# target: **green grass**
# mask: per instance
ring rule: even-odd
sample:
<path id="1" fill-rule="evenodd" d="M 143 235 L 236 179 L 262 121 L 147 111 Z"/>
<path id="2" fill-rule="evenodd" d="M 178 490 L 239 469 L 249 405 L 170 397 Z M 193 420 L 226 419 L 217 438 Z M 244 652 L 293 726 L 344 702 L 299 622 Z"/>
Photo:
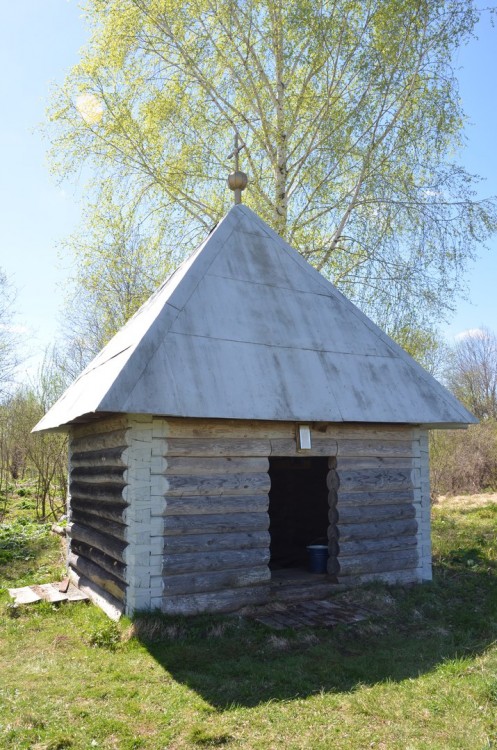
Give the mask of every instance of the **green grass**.
<path id="1" fill-rule="evenodd" d="M 434 508 L 435 582 L 418 587 L 369 586 L 353 595 L 376 613 L 370 620 L 350 627 L 277 631 L 238 617 L 163 618 L 150 615 L 115 625 L 90 604 L 40 605 L 13 609 L 3 587 L 0 592 L 0 746 L 8 750 L 84 750 L 96 747 L 109 750 L 208 748 L 322 749 L 447 750 L 497 750 L 497 505 L 474 509 Z M 27 556 L 0 565 L 0 587 L 55 578 L 61 574 L 58 538 L 35 539 Z"/>

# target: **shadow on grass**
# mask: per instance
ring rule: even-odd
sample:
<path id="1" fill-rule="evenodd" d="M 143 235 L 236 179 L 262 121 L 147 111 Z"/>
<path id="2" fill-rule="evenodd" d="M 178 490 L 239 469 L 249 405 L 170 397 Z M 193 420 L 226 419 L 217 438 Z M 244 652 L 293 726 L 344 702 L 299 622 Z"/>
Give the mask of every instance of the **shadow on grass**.
<path id="1" fill-rule="evenodd" d="M 137 621 L 138 634 L 152 656 L 177 681 L 190 687 L 215 708 L 222 709 L 236 705 L 251 707 L 272 700 L 280 701 L 324 692 L 342 692 L 384 681 L 398 681 L 419 676 L 448 660 L 480 654 L 497 638 L 497 570 L 475 550 L 455 551 L 436 565 L 433 583 L 412 587 L 390 587 L 378 585 L 359 590 L 357 594 L 360 605 L 368 601 L 375 614 L 366 622 L 329 629 L 307 629 L 275 631 L 244 618 L 234 617 L 159 618 L 151 616 Z M 153 639 L 153 628 L 160 640 L 147 642 L 146 633 Z"/>

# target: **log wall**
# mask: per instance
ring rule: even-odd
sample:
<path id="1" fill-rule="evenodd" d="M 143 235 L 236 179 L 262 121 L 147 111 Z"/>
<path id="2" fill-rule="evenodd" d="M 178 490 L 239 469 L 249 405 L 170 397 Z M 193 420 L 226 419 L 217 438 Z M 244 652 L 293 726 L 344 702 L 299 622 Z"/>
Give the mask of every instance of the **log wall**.
<path id="1" fill-rule="evenodd" d="M 205 421 L 164 420 L 156 423 L 156 433 L 161 432 L 164 439 L 165 481 L 163 588 L 162 610 L 167 613 L 191 614 L 208 611 L 230 611 L 249 604 L 266 601 L 268 597 L 269 571 L 268 495 L 270 484 L 268 472 L 268 442 L 256 429 L 239 423 L 219 425 Z"/>
<path id="2" fill-rule="evenodd" d="M 207 611 L 230 611 L 249 604 L 263 603 L 272 597 L 269 563 L 269 457 L 307 455 L 328 457 L 329 541 L 329 568 L 334 581 L 351 585 L 375 579 L 403 582 L 425 581 L 431 577 L 427 435 L 416 428 L 400 426 L 312 424 L 312 449 L 304 454 L 297 453 L 294 423 L 175 419 L 130 415 L 73 427 L 70 458 L 70 540 L 69 565 L 73 579 L 117 611 L 133 612 L 142 609 L 160 609 L 164 612 L 190 614 Z"/>
<path id="3" fill-rule="evenodd" d="M 339 547 L 339 582 L 352 585 L 377 579 L 389 582 L 417 582 L 429 577 L 426 572 L 424 538 L 429 533 L 429 515 L 422 516 L 420 431 L 406 427 L 386 430 L 379 429 L 367 436 L 364 428 L 362 437 L 338 441 L 337 471 L 340 483 L 337 502 Z"/>
<path id="4" fill-rule="evenodd" d="M 98 421 L 89 425 L 76 425 L 72 428 L 69 459 L 69 535 L 68 566 L 70 575 L 74 582 L 108 608 L 109 613 L 124 611 L 127 588 L 126 556 L 127 534 L 125 514 L 128 503 L 123 496 L 126 466 L 123 456 L 127 442 L 126 438 L 127 422 L 125 417 Z"/>

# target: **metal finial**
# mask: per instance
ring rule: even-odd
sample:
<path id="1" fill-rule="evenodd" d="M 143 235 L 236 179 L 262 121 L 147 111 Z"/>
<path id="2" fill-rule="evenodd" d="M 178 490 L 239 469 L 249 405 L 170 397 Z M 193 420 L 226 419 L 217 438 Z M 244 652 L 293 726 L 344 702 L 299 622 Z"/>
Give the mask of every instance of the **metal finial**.
<path id="1" fill-rule="evenodd" d="M 246 174 L 239 170 L 239 153 L 245 146 L 245 144 L 238 145 L 238 133 L 235 133 L 234 146 L 234 150 L 227 158 L 235 158 L 235 171 L 229 175 L 227 180 L 229 188 L 234 192 L 234 198 L 235 204 L 241 204 L 241 193 L 246 187 L 248 182 L 248 178 Z"/>

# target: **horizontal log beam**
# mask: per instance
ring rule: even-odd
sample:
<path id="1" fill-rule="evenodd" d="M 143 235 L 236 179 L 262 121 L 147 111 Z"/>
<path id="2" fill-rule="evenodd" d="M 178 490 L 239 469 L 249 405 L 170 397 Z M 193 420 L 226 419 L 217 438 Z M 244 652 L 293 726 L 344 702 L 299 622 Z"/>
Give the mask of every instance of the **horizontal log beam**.
<path id="1" fill-rule="evenodd" d="M 126 483 L 123 477 L 125 469 L 121 468 L 117 468 L 86 465 L 78 467 L 72 469 L 71 474 L 71 480 L 76 483 L 79 482 L 92 485 L 106 485 L 108 484 L 123 488 Z"/>
<path id="2" fill-rule="evenodd" d="M 209 534 L 213 533 L 222 534 L 252 531 L 266 531 L 269 527 L 269 513 L 238 513 L 228 516 L 223 514 L 201 515 L 167 516 L 165 520 L 165 535 L 192 534 Z"/>
<path id="3" fill-rule="evenodd" d="M 192 515 L 238 513 L 262 513 L 268 511 L 269 501 L 269 497 L 266 493 L 262 495 L 245 495 L 233 496 L 227 495 L 189 496 L 175 496 L 165 495 L 166 504 L 165 515 Z"/>
<path id="4" fill-rule="evenodd" d="M 99 504 L 82 500 L 76 497 L 71 499 L 71 506 L 72 510 L 82 514 L 89 514 L 100 519 L 105 519 L 117 523 L 125 524 L 124 513 L 127 507 L 124 503 L 109 505 L 111 504 Z M 100 525 L 104 528 L 104 522 Z"/>
<path id="5" fill-rule="evenodd" d="M 184 573 L 233 570 L 240 568 L 250 568 L 268 565 L 270 556 L 269 547 L 244 550 L 232 550 L 208 552 L 199 552 L 183 554 L 165 554 L 164 559 L 164 575 L 168 576 Z"/>
<path id="6" fill-rule="evenodd" d="M 357 492 L 344 491 L 340 488 L 338 496 L 338 502 L 339 508 L 354 506 L 358 506 L 362 507 L 366 506 L 411 503 L 413 502 L 414 494 L 412 489 L 407 490 L 389 491 L 381 490 L 377 491 Z"/>
<path id="7" fill-rule="evenodd" d="M 91 528 L 98 532 L 102 532 L 111 537 L 122 541 L 126 541 L 126 527 L 123 523 L 119 523 L 106 519 L 102 519 L 98 517 L 82 511 L 78 508 L 73 508 L 72 511 L 71 518 L 74 522 Z"/>
<path id="8" fill-rule="evenodd" d="M 340 472 L 346 470 L 377 469 L 383 469 L 392 468 L 402 470 L 411 470 L 413 467 L 414 458 L 406 456 L 397 457 L 373 456 L 358 456 L 353 457 L 345 456 L 340 456 L 337 460 L 337 470 Z"/>
<path id="9" fill-rule="evenodd" d="M 338 523 L 339 543 L 345 540 L 371 539 L 381 537 L 390 536 L 413 535 L 417 533 L 418 525 L 416 519 L 407 519 L 409 520 L 384 521 L 364 523 L 344 524 Z"/>
<path id="10" fill-rule="evenodd" d="M 198 573 L 192 573 L 177 575 L 168 575 L 166 571 L 163 577 L 163 587 L 165 596 L 179 594 L 193 594 L 210 591 L 222 591 L 226 588 L 242 588 L 259 584 L 270 581 L 270 571 L 266 564 L 248 569 L 239 569 Z"/>
<path id="11" fill-rule="evenodd" d="M 335 456 L 337 452 L 337 441 L 333 439 L 311 436 L 311 448 L 305 452 L 305 456 Z M 304 455 L 297 451 L 297 446 L 295 437 L 291 439 L 271 439 L 270 444 L 270 455 L 273 457 L 298 457 Z"/>
<path id="12" fill-rule="evenodd" d="M 120 618 L 124 611 L 124 604 L 107 592 L 84 576 L 79 574 L 74 570 L 69 568 L 69 578 L 74 585 L 89 597 L 92 602 L 106 613 L 109 618 L 116 621 Z"/>
<path id="13" fill-rule="evenodd" d="M 161 609 L 165 614 L 184 615 L 192 615 L 204 613 L 223 613 L 235 611 L 245 606 L 263 604 L 269 601 L 270 595 L 269 581 L 263 584 L 251 587 L 239 588 L 232 590 L 226 589 L 222 591 L 164 597 Z"/>
<path id="14" fill-rule="evenodd" d="M 339 574 L 339 583 L 348 586 L 355 586 L 375 581 L 381 581 L 390 585 L 401 584 L 417 583 L 423 580 L 421 568 L 417 567 L 403 570 L 377 572 L 373 572 L 356 575 L 347 575 Z"/>
<path id="15" fill-rule="evenodd" d="M 411 489 L 413 486 L 411 469 L 404 470 L 391 468 L 383 468 L 385 469 L 339 470 L 338 472 L 340 479 L 340 487 L 342 492 L 360 492 L 393 491 Z"/>
<path id="16" fill-rule="evenodd" d="M 338 466 L 340 463 L 341 458 L 346 456 L 351 457 L 357 456 L 361 457 L 368 456 L 412 457 L 412 441 L 408 440 L 376 440 L 369 438 L 370 439 L 357 440 L 342 439 L 338 441 Z"/>
<path id="17" fill-rule="evenodd" d="M 103 449 L 114 448 L 120 447 L 123 451 L 127 447 L 126 429 L 118 429 L 107 432 L 88 435 L 80 437 L 74 437 L 71 441 L 71 448 L 72 452 L 77 453 L 91 452 Z"/>
<path id="18" fill-rule="evenodd" d="M 347 507 L 339 506 L 338 515 L 338 523 L 362 523 L 379 521 L 384 520 L 397 520 L 414 518 L 416 515 L 416 509 L 412 504 L 404 503 L 396 505 L 379 505 L 360 507 L 362 506 L 349 506 Z"/>
<path id="19" fill-rule="evenodd" d="M 100 466 L 104 467 L 115 468 L 126 467 L 122 457 L 124 448 L 118 446 L 109 448 L 84 452 L 73 452 L 71 456 L 71 463 L 72 467 L 84 467 L 90 465 L 94 465 L 98 462 Z"/>
<path id="20" fill-rule="evenodd" d="M 386 552 L 394 550 L 404 550 L 416 547 L 417 543 L 417 536 L 407 536 L 403 535 L 398 537 L 383 537 L 375 539 L 350 540 L 340 541 L 339 546 L 339 561 L 348 556 L 364 555 L 370 552 Z"/>
<path id="21" fill-rule="evenodd" d="M 193 457 L 185 457 L 169 456 L 165 459 L 166 467 L 165 472 L 166 476 L 170 474 L 202 475 L 217 474 L 223 475 L 241 473 L 267 473 L 269 466 L 268 458 L 264 457 L 244 457 L 234 456 L 212 457 L 199 456 Z"/>
<path id="22" fill-rule="evenodd" d="M 126 565 L 116 560 L 97 549 L 75 539 L 71 540 L 71 552 L 79 556 L 82 556 L 92 561 L 111 574 L 122 581 L 126 583 Z"/>
<path id="23" fill-rule="evenodd" d="M 270 452 L 270 445 L 268 440 L 248 439 L 218 439 L 214 438 L 208 439 L 186 439 L 167 438 L 165 453 L 166 457 L 173 456 L 181 457 L 198 456 L 250 456 L 254 457 L 259 456 L 268 456 Z"/>
<path id="24" fill-rule="evenodd" d="M 68 564 L 79 573 L 88 579 L 120 601 L 124 601 L 126 592 L 126 584 L 116 578 L 93 562 L 81 556 L 71 553 L 68 555 Z"/>
<path id="25" fill-rule="evenodd" d="M 416 549 L 409 550 L 375 553 L 371 553 L 344 557 L 341 555 L 339 559 L 340 570 L 338 575 L 340 583 L 342 575 L 356 575 L 365 573 L 386 572 L 416 568 L 418 565 L 418 554 Z"/>
<path id="26" fill-rule="evenodd" d="M 78 498 L 82 500 L 94 501 L 100 503 L 104 503 L 113 504 L 126 502 L 122 495 L 123 487 L 120 485 L 106 485 L 104 490 L 101 486 L 71 481 L 69 490 L 71 498 Z"/>
<path id="27" fill-rule="evenodd" d="M 270 540 L 269 534 L 267 530 L 229 533 L 227 532 L 222 534 L 216 533 L 183 534 L 175 536 L 167 536 L 165 540 L 165 550 L 166 554 L 192 553 L 198 553 L 214 551 L 233 550 L 245 550 L 259 548 L 269 548 Z"/>
<path id="28" fill-rule="evenodd" d="M 235 494 L 246 495 L 260 494 L 269 492 L 270 486 L 270 479 L 268 473 L 259 473 L 191 476 L 183 475 L 166 475 L 165 480 L 166 492 L 167 496 L 196 495 L 231 495 Z"/>
<path id="29" fill-rule="evenodd" d="M 127 544 L 121 541 L 94 530 L 94 529 L 75 522 L 68 524 L 68 536 L 72 539 L 76 539 L 100 550 L 120 562 L 125 563 L 124 554 Z"/>

